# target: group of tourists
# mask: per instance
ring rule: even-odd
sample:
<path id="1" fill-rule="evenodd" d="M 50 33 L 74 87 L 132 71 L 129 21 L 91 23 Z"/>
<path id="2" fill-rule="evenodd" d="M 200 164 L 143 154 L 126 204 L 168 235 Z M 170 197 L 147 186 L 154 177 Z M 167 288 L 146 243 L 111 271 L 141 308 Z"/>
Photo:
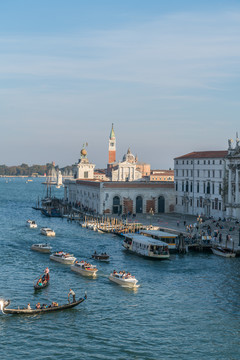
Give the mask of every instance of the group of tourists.
<path id="1" fill-rule="evenodd" d="M 38 280 L 36 285 L 38 286 L 42 286 L 47 284 L 50 279 L 49 268 L 47 267 L 44 271 L 43 277 L 42 275 Z"/>

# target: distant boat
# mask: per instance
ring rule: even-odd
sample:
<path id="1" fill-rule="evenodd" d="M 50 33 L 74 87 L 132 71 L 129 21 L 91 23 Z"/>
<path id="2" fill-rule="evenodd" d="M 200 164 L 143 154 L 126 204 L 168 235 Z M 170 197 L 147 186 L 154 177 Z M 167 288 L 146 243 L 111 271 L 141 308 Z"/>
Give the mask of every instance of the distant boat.
<path id="1" fill-rule="evenodd" d="M 235 255 L 237 254 L 231 251 L 231 250 L 220 247 L 216 247 L 218 248 L 212 248 L 212 250 L 213 254 L 224 257 L 228 258 L 233 257 L 237 256 Z"/>

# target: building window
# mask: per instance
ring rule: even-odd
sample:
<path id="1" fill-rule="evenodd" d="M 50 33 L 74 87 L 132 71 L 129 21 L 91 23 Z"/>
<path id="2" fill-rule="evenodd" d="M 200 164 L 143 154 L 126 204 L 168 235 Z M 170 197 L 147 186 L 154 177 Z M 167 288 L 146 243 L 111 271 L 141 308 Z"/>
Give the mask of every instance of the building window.
<path id="1" fill-rule="evenodd" d="M 200 163 L 199 159 L 197 162 L 198 166 Z"/>
<path id="2" fill-rule="evenodd" d="M 183 159 L 182 164 L 184 164 L 184 160 Z"/>
<path id="3" fill-rule="evenodd" d="M 193 161 L 191 161 L 191 164 L 193 164 Z"/>
<path id="4" fill-rule="evenodd" d="M 222 164 L 222 160 L 221 161 L 220 159 L 219 164 Z"/>
<path id="5" fill-rule="evenodd" d="M 210 160 L 208 160 L 208 164 L 210 164 Z"/>
<path id="6" fill-rule="evenodd" d="M 199 207 L 199 200 L 197 198 L 197 207 Z"/>
<path id="7" fill-rule="evenodd" d="M 88 178 L 88 171 L 85 171 L 84 174 L 84 178 Z"/>
<path id="8" fill-rule="evenodd" d="M 204 190 L 203 191 L 205 195 L 206 189 L 206 184 L 204 182 Z"/>
<path id="9" fill-rule="evenodd" d="M 221 202 L 219 202 L 219 210 L 221 210 Z"/>
<path id="10" fill-rule="evenodd" d="M 176 176 L 178 176 L 178 169 L 176 169 Z"/>
<path id="11" fill-rule="evenodd" d="M 213 159 L 213 164 L 215 164 L 215 161 Z"/>
<path id="12" fill-rule="evenodd" d="M 184 168 L 182 171 L 182 175 L 184 178 Z"/>
<path id="13" fill-rule="evenodd" d="M 188 178 L 188 170 L 186 170 L 186 175 Z"/>
<path id="14" fill-rule="evenodd" d="M 176 164 L 178 164 L 178 161 L 176 159 Z"/>
<path id="15" fill-rule="evenodd" d="M 184 180 L 182 183 L 182 192 L 184 192 Z"/>
<path id="16" fill-rule="evenodd" d="M 210 170 L 208 170 L 208 178 L 210 178 Z"/>
<path id="17" fill-rule="evenodd" d="M 176 182 L 176 191 L 178 191 L 178 182 Z"/>
<path id="18" fill-rule="evenodd" d="M 212 174 L 212 176 L 215 177 L 215 171 L 213 169 Z"/>
<path id="19" fill-rule="evenodd" d="M 193 190 L 193 183 L 191 181 L 190 186 L 190 192 L 194 191 Z"/>
<path id="20" fill-rule="evenodd" d="M 198 170 L 197 170 L 197 175 L 198 179 L 200 175 L 200 171 Z"/>
<path id="21" fill-rule="evenodd" d="M 207 194 L 210 194 L 210 182 L 208 182 L 207 185 Z"/>
<path id="22" fill-rule="evenodd" d="M 199 181 L 197 184 L 197 193 L 199 193 Z"/>
<path id="23" fill-rule="evenodd" d="M 188 165 L 188 160 L 187 163 Z"/>
<path id="24" fill-rule="evenodd" d="M 219 170 L 219 177 L 222 178 L 222 170 Z"/>
<path id="25" fill-rule="evenodd" d="M 221 195 L 222 190 L 221 186 L 221 182 L 219 185 L 219 194 Z"/>
<path id="26" fill-rule="evenodd" d="M 212 194 L 214 194 L 215 188 L 214 183 L 212 183 Z"/>
<path id="27" fill-rule="evenodd" d="M 178 198 L 176 196 L 176 206 L 178 203 Z"/>
<path id="28" fill-rule="evenodd" d="M 204 164 L 205 166 L 206 162 L 204 159 Z"/>
<path id="29" fill-rule="evenodd" d="M 193 177 L 193 170 L 191 170 L 191 177 Z"/>
<path id="30" fill-rule="evenodd" d="M 186 182 L 186 192 L 190 191 L 189 190 L 189 185 L 187 180 Z"/>

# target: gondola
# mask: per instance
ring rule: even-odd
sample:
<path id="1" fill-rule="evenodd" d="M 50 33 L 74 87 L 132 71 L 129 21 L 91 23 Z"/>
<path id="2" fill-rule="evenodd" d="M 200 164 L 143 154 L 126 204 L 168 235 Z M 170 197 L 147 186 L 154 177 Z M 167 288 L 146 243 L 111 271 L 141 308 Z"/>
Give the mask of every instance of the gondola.
<path id="1" fill-rule="evenodd" d="M 48 286 L 49 285 L 49 281 L 45 282 L 47 283 L 42 283 L 42 286 L 40 286 L 36 284 L 34 286 L 35 291 L 36 290 L 40 290 Z"/>
<path id="2" fill-rule="evenodd" d="M 51 312 L 64 310 L 69 309 L 75 307 L 81 303 L 87 298 L 86 293 L 84 297 L 85 298 L 81 298 L 77 301 L 67 304 L 61 305 L 54 307 L 50 307 L 42 309 L 7 309 L 6 307 L 10 304 L 10 300 L 9 300 L 3 304 L 2 311 L 5 314 L 26 314 L 30 315 L 46 313 L 47 312 Z"/>

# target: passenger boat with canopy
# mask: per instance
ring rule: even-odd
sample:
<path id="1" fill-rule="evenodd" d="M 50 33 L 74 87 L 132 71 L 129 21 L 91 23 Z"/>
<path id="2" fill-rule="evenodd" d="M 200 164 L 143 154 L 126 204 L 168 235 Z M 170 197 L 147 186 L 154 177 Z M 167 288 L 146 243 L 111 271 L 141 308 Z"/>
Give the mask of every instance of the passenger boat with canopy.
<path id="1" fill-rule="evenodd" d="M 52 248 L 49 244 L 45 243 L 46 244 L 34 244 L 31 246 L 31 250 L 40 252 L 45 253 L 50 253 L 52 249 Z"/>
<path id="2" fill-rule="evenodd" d="M 87 296 L 85 292 L 85 296 L 74 302 L 62 305 L 58 305 L 58 306 L 35 309 L 22 308 L 21 310 L 20 308 L 14 309 L 8 309 L 9 303 L 10 305 L 10 300 L 6 301 L 0 301 L 0 310 L 1 310 L 3 314 L 16 314 L 20 315 L 22 314 L 29 315 L 42 314 L 42 313 L 58 311 L 69 309 L 75 307 L 87 299 Z"/>
<path id="3" fill-rule="evenodd" d="M 159 240 L 167 244 L 169 249 L 169 252 L 172 253 L 177 252 L 178 239 L 178 235 L 158 230 L 140 230 L 140 234 L 156 240 Z"/>
<path id="4" fill-rule="evenodd" d="M 88 263 L 85 261 L 77 261 L 72 265 L 71 266 L 71 270 L 76 272 L 82 275 L 86 276 L 90 276 L 95 277 L 98 270 L 96 266 Z"/>
<path id="5" fill-rule="evenodd" d="M 127 273 L 124 271 L 117 272 L 114 270 L 109 276 L 109 280 L 116 283 L 121 286 L 131 288 L 136 288 L 140 286 L 136 284 L 139 282 L 138 281 L 135 277 L 129 273 Z"/>
<path id="6" fill-rule="evenodd" d="M 55 254 L 50 255 L 50 259 L 57 262 L 64 264 L 70 265 L 74 263 L 76 260 L 76 259 L 73 254 L 66 253 L 62 251 L 58 252 L 53 253 Z"/>
<path id="7" fill-rule="evenodd" d="M 127 250 L 142 256 L 151 258 L 156 259 L 169 259 L 170 255 L 169 253 L 168 244 L 159 240 L 152 239 L 142 235 L 134 234 L 125 234 L 125 238 L 123 243 L 123 247 Z"/>

